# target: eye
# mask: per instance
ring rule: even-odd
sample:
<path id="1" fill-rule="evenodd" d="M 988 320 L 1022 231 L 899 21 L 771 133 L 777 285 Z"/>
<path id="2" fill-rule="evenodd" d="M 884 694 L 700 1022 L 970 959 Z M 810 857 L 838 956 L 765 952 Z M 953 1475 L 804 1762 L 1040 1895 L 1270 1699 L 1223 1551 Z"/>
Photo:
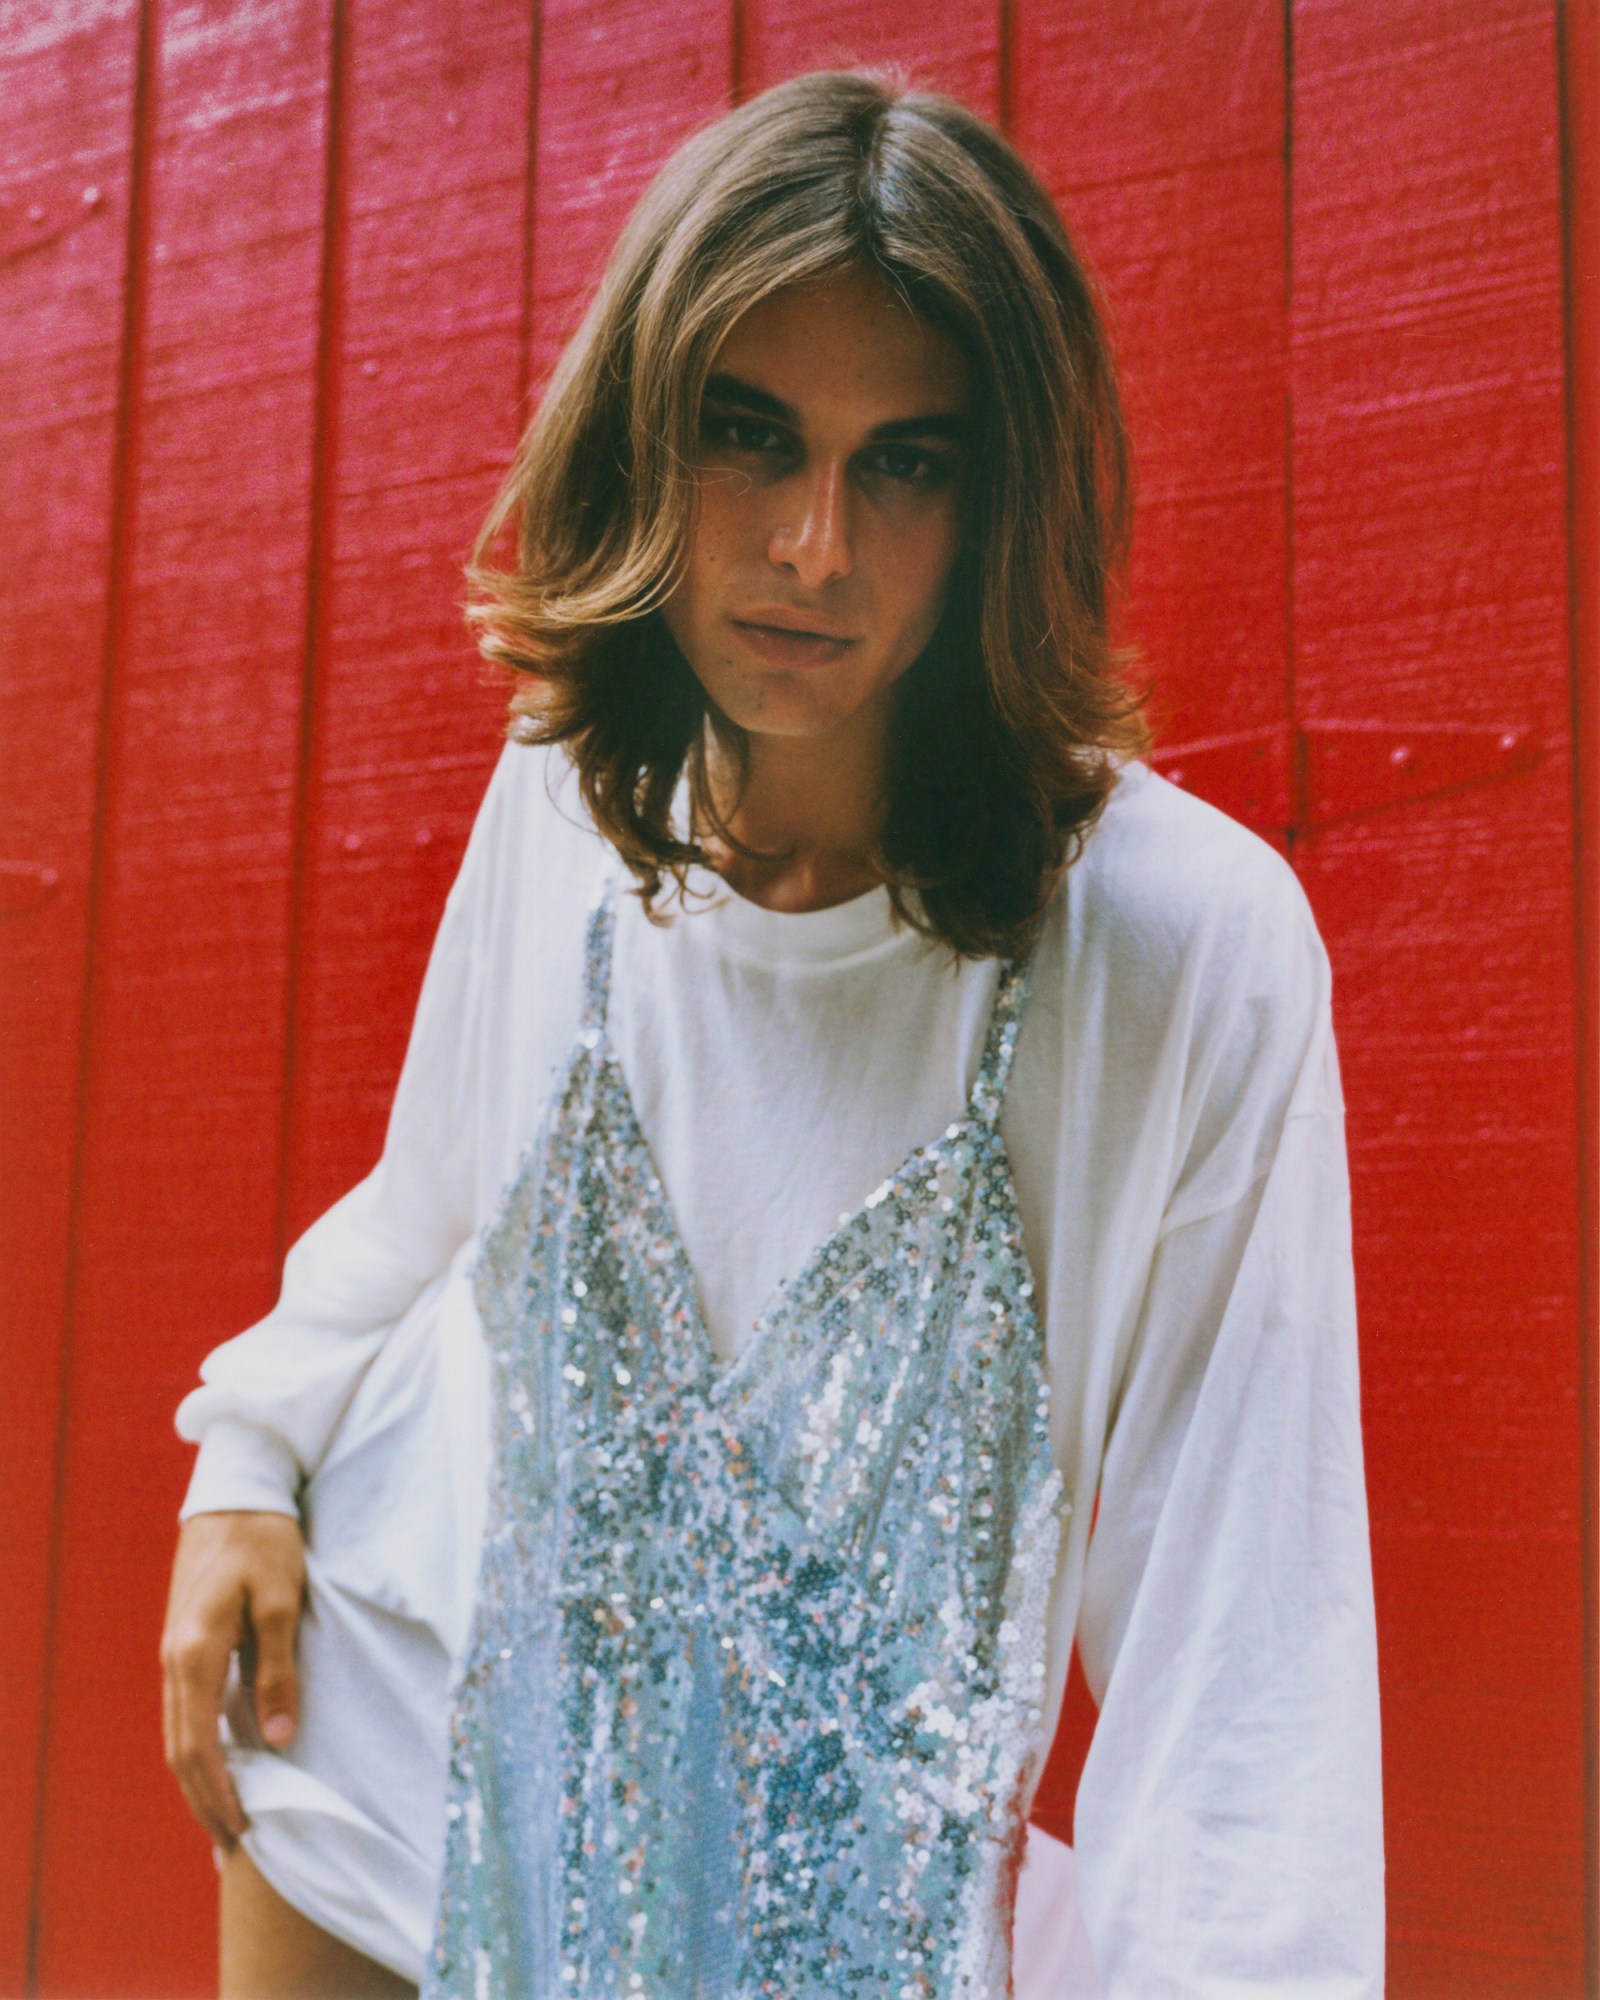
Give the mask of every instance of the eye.
<path id="1" fill-rule="evenodd" d="M 755 418 L 711 411 L 702 413 L 701 434 L 706 441 L 736 453 L 754 456 L 768 456 L 783 452 L 789 447 L 786 435 L 771 424 Z"/>
<path id="2" fill-rule="evenodd" d="M 887 443 L 874 448 L 868 459 L 869 468 L 898 483 L 920 487 L 933 487 L 943 484 L 953 476 L 954 464 L 949 455 L 909 444 Z"/>

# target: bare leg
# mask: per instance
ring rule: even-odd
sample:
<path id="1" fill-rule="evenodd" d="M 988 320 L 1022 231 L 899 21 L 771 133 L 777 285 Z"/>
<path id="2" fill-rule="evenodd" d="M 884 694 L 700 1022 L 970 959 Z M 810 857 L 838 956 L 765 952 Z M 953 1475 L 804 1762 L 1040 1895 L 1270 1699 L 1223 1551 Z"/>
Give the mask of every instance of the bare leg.
<path id="1" fill-rule="evenodd" d="M 415 2000 L 416 1987 L 325 1932 L 277 1894 L 239 1845 L 223 1861 L 221 1889 L 220 2000 Z"/>

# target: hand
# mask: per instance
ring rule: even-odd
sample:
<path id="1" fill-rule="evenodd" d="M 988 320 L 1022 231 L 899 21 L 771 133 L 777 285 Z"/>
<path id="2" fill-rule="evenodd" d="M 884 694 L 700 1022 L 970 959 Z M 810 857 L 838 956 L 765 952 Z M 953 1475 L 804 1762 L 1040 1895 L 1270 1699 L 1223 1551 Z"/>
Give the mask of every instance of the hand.
<path id="1" fill-rule="evenodd" d="M 247 1823 L 221 1751 L 218 1720 L 232 1653 L 240 1649 L 262 1739 L 276 1749 L 292 1740 L 298 1723 L 298 1687 L 294 1654 L 305 1580 L 304 1542 L 298 1520 L 275 1512 L 227 1512 L 192 1515 L 180 1528 L 162 1642 L 165 1754 L 190 1806 L 215 1845 L 230 1851 Z"/>

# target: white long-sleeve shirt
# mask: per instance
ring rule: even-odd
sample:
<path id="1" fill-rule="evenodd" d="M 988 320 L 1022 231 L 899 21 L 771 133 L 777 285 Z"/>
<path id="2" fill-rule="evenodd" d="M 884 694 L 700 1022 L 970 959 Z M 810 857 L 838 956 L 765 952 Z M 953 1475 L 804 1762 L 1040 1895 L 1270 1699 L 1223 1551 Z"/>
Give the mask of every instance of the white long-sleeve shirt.
<path id="1" fill-rule="evenodd" d="M 1326 958 L 1297 878 L 1275 852 L 1224 816 L 1131 764 L 1054 901 L 1041 936 L 1002 1125 L 1045 1319 L 1054 1446 L 1072 1508 L 1052 1602 L 1048 1718 L 1058 1715 L 1074 1634 L 1101 1714 L 1076 1803 L 1078 1896 L 1108 2000 L 1382 1993 L 1383 1869 L 1377 1684 L 1342 1114 Z M 456 1281 L 529 1142 L 577 1026 L 583 917 L 603 854 L 560 753 L 508 748 L 492 779 L 430 961 L 380 1164 L 293 1246 L 275 1311 L 208 1357 L 178 1425 L 202 1446 L 184 1512 L 256 1507 L 295 1512 L 387 1336 L 429 1286 Z M 994 991 L 995 965 L 958 960 L 893 921 L 884 890 L 822 912 L 765 911 L 701 877 L 717 894 L 661 927 L 625 897 L 617 928 L 611 1030 L 697 1279 L 715 1347 L 728 1356 L 781 1280 L 912 1150 L 962 1114 Z M 458 1523 L 473 1512 L 416 1499 L 416 1476 L 328 1561 L 378 1601 L 460 1641 L 471 1581 Z M 480 1368 L 460 1311 L 444 1315 L 443 1375 Z M 481 1471 L 469 1424 L 449 1478 L 469 1488 Z"/>

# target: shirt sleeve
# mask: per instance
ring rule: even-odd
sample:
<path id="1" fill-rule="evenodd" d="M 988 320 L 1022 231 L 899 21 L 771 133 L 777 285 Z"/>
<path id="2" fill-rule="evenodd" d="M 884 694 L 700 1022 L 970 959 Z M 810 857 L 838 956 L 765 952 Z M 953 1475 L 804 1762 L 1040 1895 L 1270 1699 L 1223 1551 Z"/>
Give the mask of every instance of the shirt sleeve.
<path id="1" fill-rule="evenodd" d="M 515 762 L 529 753 L 508 745 L 491 779 L 432 947 L 379 1161 L 372 1171 L 307 1229 L 286 1255 L 280 1298 L 265 1319 L 211 1351 L 200 1367 L 202 1385 L 183 1399 L 175 1419 L 180 1436 L 201 1446 L 180 1517 L 235 1508 L 296 1513 L 300 1486 L 318 1464 L 361 1376 L 391 1328 L 473 1231 L 483 1136 L 486 977 L 497 908 L 504 922 L 505 878 L 519 831 L 519 802 L 527 781 Z"/>
<path id="2" fill-rule="evenodd" d="M 1219 1114 L 1215 1103 L 1195 1133 L 1208 1161 L 1179 1191 L 1160 1235 L 1104 1458 L 1078 1627 L 1079 1653 L 1101 1712 L 1078 1792 L 1075 1828 L 1081 1903 L 1105 2000 L 1299 1995 L 1304 2000 L 1365 2000 L 1383 1993 L 1384 1876 L 1376 1639 L 1361 1429 L 1348 1177 L 1325 959 L 1311 931 L 1315 980 L 1297 1032 L 1298 1058 L 1254 1097 L 1251 1157 L 1255 1176 L 1246 1189 L 1197 1213 L 1194 1188 L 1213 1182 Z"/>

